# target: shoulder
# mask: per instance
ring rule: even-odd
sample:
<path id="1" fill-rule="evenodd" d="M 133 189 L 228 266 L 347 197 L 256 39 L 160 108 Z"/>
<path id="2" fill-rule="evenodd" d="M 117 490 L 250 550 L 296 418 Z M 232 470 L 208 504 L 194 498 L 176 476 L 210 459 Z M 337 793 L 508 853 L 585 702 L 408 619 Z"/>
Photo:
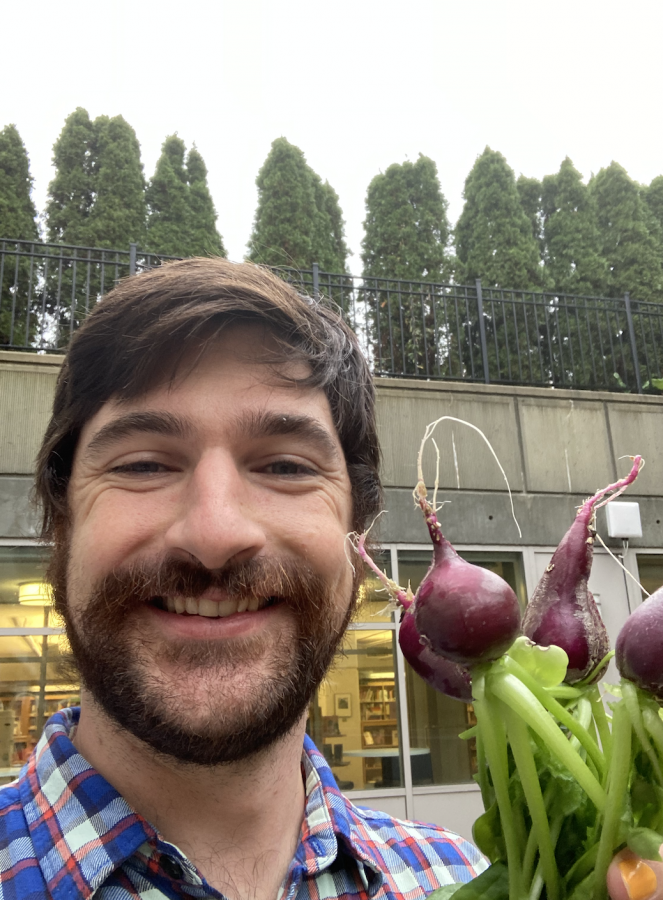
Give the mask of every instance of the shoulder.
<path id="1" fill-rule="evenodd" d="M 0 787 L 0 847 L 6 846 L 7 836 L 23 830 L 28 836 L 28 828 L 20 793 L 18 780 Z"/>
<path id="2" fill-rule="evenodd" d="M 21 799 L 18 781 L 0 787 L 0 900 L 4 898 L 35 898 L 47 896 Z"/>
<path id="3" fill-rule="evenodd" d="M 346 800 L 356 843 L 363 848 L 386 878 L 393 893 L 410 897 L 424 896 L 442 885 L 469 881 L 489 866 L 487 860 L 471 842 L 452 832 L 438 826 L 398 819 L 379 811 L 355 806 Z"/>

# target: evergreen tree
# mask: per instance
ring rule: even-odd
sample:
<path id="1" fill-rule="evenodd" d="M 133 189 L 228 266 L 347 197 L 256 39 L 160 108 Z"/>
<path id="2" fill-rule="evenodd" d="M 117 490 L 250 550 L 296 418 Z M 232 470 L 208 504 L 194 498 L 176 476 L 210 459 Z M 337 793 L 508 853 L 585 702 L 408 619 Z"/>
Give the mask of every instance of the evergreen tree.
<path id="1" fill-rule="evenodd" d="M 68 117 L 55 145 L 53 158 L 56 174 L 50 185 L 46 211 L 47 234 L 50 241 L 93 247 L 127 249 L 130 242 L 143 243 L 145 231 L 145 185 L 139 145 L 134 131 L 121 115 L 114 117 L 100 116 L 92 122 L 86 110 L 79 108 Z"/>
<path id="2" fill-rule="evenodd" d="M 329 183 L 323 182 L 307 163 L 302 151 L 282 137 L 275 140 L 256 180 L 259 195 L 253 230 L 248 246 L 250 259 L 261 264 L 309 269 L 315 261 L 323 272 L 345 273 L 347 250 L 344 237 L 344 224 L 338 196 Z"/>
<path id="3" fill-rule="evenodd" d="M 445 282 L 451 280 L 452 262 L 448 249 L 450 230 L 447 214 L 447 202 L 441 191 L 435 162 L 421 154 L 415 163 L 393 164 L 373 179 L 368 189 L 366 203 L 365 236 L 362 242 L 363 277 L 375 277 L 413 281 Z"/>
<path id="4" fill-rule="evenodd" d="M 542 210 L 541 206 L 542 200 L 542 184 L 538 179 L 525 176 L 521 174 L 516 184 L 521 205 L 531 224 L 532 233 L 537 243 L 541 257 L 543 252 L 543 231 Z"/>
<path id="5" fill-rule="evenodd" d="M 595 209 L 581 175 L 568 157 L 562 163 L 558 173 L 544 177 L 542 191 L 545 245 L 545 265 L 552 288 L 559 293 L 599 295 L 606 291 L 607 267 L 601 255 Z"/>
<path id="6" fill-rule="evenodd" d="M 35 219 L 36 211 L 31 195 L 33 181 L 30 174 L 28 156 L 18 131 L 14 125 L 8 125 L 0 131 L 0 238 L 10 238 L 28 240 L 38 240 L 38 231 Z M 35 326 L 34 310 L 28 310 L 28 290 L 29 266 L 27 258 L 7 257 L 0 286 L 0 345 L 28 346 Z"/>
<path id="7" fill-rule="evenodd" d="M 644 192 L 644 196 L 649 208 L 663 231 L 663 176 L 658 176 L 652 180 L 648 188 Z"/>
<path id="8" fill-rule="evenodd" d="M 207 182 L 207 168 L 202 156 L 194 144 L 193 148 L 188 152 L 186 165 L 189 190 L 189 200 L 191 228 L 188 247 L 188 254 L 194 256 L 227 256 L 221 237 L 216 228 L 217 215 Z"/>
<path id="9" fill-rule="evenodd" d="M 439 371 L 441 358 L 448 353 L 448 337 L 437 323 L 440 288 L 402 285 L 403 281 L 442 283 L 451 280 L 453 263 L 448 250 L 450 230 L 447 214 L 447 202 L 441 192 L 435 162 L 421 154 L 415 163 L 393 164 L 373 179 L 368 188 L 366 203 L 365 235 L 362 245 L 363 277 L 371 292 L 365 294 L 375 343 L 374 352 L 378 362 L 384 358 L 392 371 L 401 371 L 405 374 L 425 375 Z M 371 284 L 373 277 L 386 280 Z"/>
<path id="10" fill-rule="evenodd" d="M 29 161 L 27 152 L 15 125 L 8 125 L 0 131 L 0 237 L 5 237 L 29 240 L 37 240 L 36 210 L 31 197 L 33 182 L 29 169 Z"/>
<path id="11" fill-rule="evenodd" d="M 53 163 L 57 172 L 49 185 L 46 212 L 47 237 L 49 241 L 92 246 L 89 221 L 94 198 L 94 166 L 93 149 L 95 141 L 94 127 L 86 110 L 79 107 L 66 119 L 64 127 L 53 148 Z"/>
<path id="12" fill-rule="evenodd" d="M 191 211 L 189 203 L 189 193 L 185 163 L 185 142 L 175 134 L 167 137 L 162 146 L 162 152 L 157 162 L 155 173 L 148 186 L 146 196 L 148 207 L 147 242 L 150 249 L 167 255 L 187 256 L 191 233 Z"/>
<path id="13" fill-rule="evenodd" d="M 611 296 L 620 296 L 628 291 L 634 299 L 645 301 L 661 301 L 663 297 L 663 276 L 661 232 L 655 217 L 643 196 L 643 190 L 628 175 L 622 166 L 613 161 L 607 168 L 601 170 L 589 183 L 589 194 L 596 206 L 599 236 L 601 251 L 608 267 L 608 290 Z"/>
<path id="14" fill-rule="evenodd" d="M 91 151 L 93 162 L 93 175 L 92 182 L 94 197 L 89 217 L 88 234 L 92 246 L 127 249 L 130 243 L 144 244 L 146 211 L 145 194 L 145 182 L 140 154 L 140 147 L 133 128 L 120 116 L 113 117 L 101 116 L 93 122 L 94 141 Z"/>
<path id="15" fill-rule="evenodd" d="M 541 290 L 543 277 L 539 260 L 539 253 L 531 221 L 522 206 L 513 170 L 508 165 L 503 155 L 486 147 L 466 179 L 464 192 L 465 204 L 456 227 L 456 252 L 459 263 L 457 279 L 464 283 L 472 283 L 479 277 L 486 286 L 525 290 Z"/>
<path id="16" fill-rule="evenodd" d="M 331 273 L 345 273 L 348 250 L 345 242 L 344 231 L 344 222 L 338 195 L 328 181 L 324 182 L 313 172 L 317 220 L 317 224 L 312 247 L 313 261 L 318 262 L 321 271 Z"/>
<path id="17" fill-rule="evenodd" d="M 525 305 L 507 303 L 511 296 L 498 294 L 496 303 L 489 303 L 490 293 L 486 288 L 499 288 L 508 290 L 541 291 L 546 285 L 537 237 L 538 229 L 538 186 L 527 180 L 522 181 L 519 189 L 513 172 L 503 155 L 486 147 L 466 179 L 464 192 L 465 204 L 455 230 L 458 264 L 457 280 L 468 285 L 480 278 L 484 289 L 484 328 L 487 340 L 487 357 L 492 380 L 522 380 L 527 377 L 528 366 L 537 363 L 540 335 L 536 331 L 536 323 L 527 318 Z M 463 360 L 466 372 L 481 371 L 482 360 L 481 333 L 478 315 L 470 310 L 469 319 L 463 324 L 471 338 Z M 517 360 L 517 372 L 513 367 Z"/>
<path id="18" fill-rule="evenodd" d="M 315 180 L 302 151 L 282 137 L 273 142 L 269 153 L 257 176 L 258 202 L 252 234 L 249 243 L 249 258 L 255 262 L 273 266 L 291 266 L 296 268 L 309 269 L 314 261 L 314 237 L 320 230 L 316 200 Z"/>

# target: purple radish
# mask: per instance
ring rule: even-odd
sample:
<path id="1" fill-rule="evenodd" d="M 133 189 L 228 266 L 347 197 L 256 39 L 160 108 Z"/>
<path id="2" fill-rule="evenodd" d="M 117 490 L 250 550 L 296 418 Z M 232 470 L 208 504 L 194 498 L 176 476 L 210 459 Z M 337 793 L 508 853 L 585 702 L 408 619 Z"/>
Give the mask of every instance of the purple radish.
<path id="1" fill-rule="evenodd" d="M 588 585 L 593 556 L 593 546 L 596 533 L 595 522 L 596 509 L 618 496 L 637 476 L 642 461 L 640 456 L 636 456 L 628 476 L 598 492 L 581 506 L 573 523 L 560 543 L 528 604 L 523 621 L 523 634 L 541 646 L 557 645 L 566 651 L 569 661 L 565 682 L 572 685 L 588 677 L 610 650 L 608 635 Z M 595 673 L 594 680 L 598 679 L 605 671 L 605 667 Z"/>
<path id="2" fill-rule="evenodd" d="M 365 549 L 366 535 L 360 535 L 357 540 L 356 548 L 359 555 L 385 586 L 390 596 L 404 610 L 399 630 L 399 642 L 405 658 L 417 674 L 425 680 L 431 687 L 452 698 L 468 703 L 472 701 L 470 673 L 462 666 L 433 652 L 417 631 L 413 613 L 414 605 L 414 597 L 410 589 L 404 590 L 379 569 Z"/>
<path id="3" fill-rule="evenodd" d="M 516 595 L 510 586 L 496 574 L 462 559 L 443 535 L 435 512 L 428 501 L 425 484 L 420 479 L 414 493 L 425 519 L 433 545 L 433 562 L 414 596 L 386 576 L 375 564 L 365 549 L 365 535 L 358 536 L 356 551 L 383 583 L 394 601 L 407 611 L 404 641 L 400 643 L 405 656 L 415 670 L 431 665 L 432 658 L 437 656 L 466 668 L 498 659 L 509 648 L 520 633 L 520 607 Z M 442 682 L 451 670 L 446 667 L 440 669 Z M 454 679 L 461 673 L 454 672 Z"/>
<path id="4" fill-rule="evenodd" d="M 442 534 L 436 514 L 426 498 L 426 487 L 420 481 L 415 492 L 433 542 L 433 561 L 414 598 L 414 620 L 421 639 L 435 653 L 463 666 L 468 667 L 498 659 L 511 645 L 520 632 L 520 609 L 517 597 L 509 585 L 495 573 L 481 567 L 473 565 L 462 559 Z"/>
<path id="5" fill-rule="evenodd" d="M 451 698 L 467 703 L 472 703 L 471 677 L 468 670 L 462 666 L 434 653 L 426 644 L 422 643 L 419 633 L 416 628 L 412 608 L 410 607 L 404 611 L 399 630 L 399 643 L 406 659 L 415 672 L 434 689 Z"/>
<path id="6" fill-rule="evenodd" d="M 663 588 L 659 588 L 629 616 L 619 634 L 616 644 L 616 663 L 621 676 L 654 695 L 659 703 L 663 702 Z"/>

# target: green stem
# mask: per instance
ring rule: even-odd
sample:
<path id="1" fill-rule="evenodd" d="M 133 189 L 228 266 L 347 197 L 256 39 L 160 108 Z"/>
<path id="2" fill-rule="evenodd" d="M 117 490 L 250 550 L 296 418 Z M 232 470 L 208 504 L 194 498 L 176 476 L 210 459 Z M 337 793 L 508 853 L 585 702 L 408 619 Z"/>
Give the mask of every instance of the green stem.
<path id="1" fill-rule="evenodd" d="M 644 726 L 638 695 L 637 688 L 624 677 L 621 681 L 622 696 L 630 717 L 632 727 L 645 752 L 651 763 L 659 784 L 663 786 L 663 774 L 657 757 L 651 745 Z"/>
<path id="2" fill-rule="evenodd" d="M 573 716 L 570 712 L 553 697 L 518 663 L 507 655 L 504 659 L 504 666 L 509 672 L 518 677 L 542 705 L 558 719 L 578 740 L 587 752 L 599 772 L 603 774 L 605 767 L 605 761 L 598 746 L 589 733 Z"/>
<path id="3" fill-rule="evenodd" d="M 568 770 L 588 795 L 598 810 L 602 812 L 605 806 L 606 796 L 603 788 L 576 751 L 571 748 L 567 739 L 543 706 L 523 682 L 514 675 L 506 672 L 495 672 L 490 679 L 491 691 L 522 717 L 547 745 L 549 749 Z"/>
<path id="4" fill-rule="evenodd" d="M 484 809 L 487 811 L 492 804 L 492 793 L 487 771 L 486 760 L 483 737 L 481 730 L 477 728 L 476 743 L 477 762 L 478 772 L 478 782 L 480 787 Z"/>
<path id="5" fill-rule="evenodd" d="M 597 673 L 600 673 L 608 664 L 615 655 L 615 650 L 611 649 L 606 654 L 585 678 L 580 681 L 576 682 L 575 686 L 581 689 L 585 688 L 593 684 L 594 681 L 597 680 Z"/>
<path id="6" fill-rule="evenodd" d="M 528 728 L 519 715 L 507 706 L 503 706 L 503 714 L 506 722 L 509 741 L 516 766 L 528 807 L 539 850 L 539 857 L 548 900 L 559 900 L 560 888 L 558 875 L 545 805 L 531 747 Z"/>
<path id="7" fill-rule="evenodd" d="M 592 723 L 592 708 L 590 700 L 586 697 L 582 697 L 577 700 L 575 718 L 579 725 L 588 732 L 592 738 L 592 742 L 595 743 L 594 738 L 590 731 Z M 581 743 L 574 733 L 569 742 L 572 747 L 580 752 Z"/>
<path id="8" fill-rule="evenodd" d="M 610 767 L 610 763 L 612 748 L 612 738 L 604 704 L 599 691 L 598 686 L 594 686 L 589 693 L 589 698 L 592 705 L 592 710 L 595 724 L 597 728 L 602 748 L 606 761 L 606 769 Z"/>
<path id="9" fill-rule="evenodd" d="M 478 725 L 483 739 L 484 749 L 495 792 L 506 849 L 509 880 L 509 900 L 520 900 L 524 897 L 521 866 L 522 852 L 518 831 L 515 825 L 509 794 L 508 762 L 506 736 L 500 718 L 494 714 L 491 702 L 486 696 L 484 675 L 473 675 L 473 703 Z"/>
<path id="10" fill-rule="evenodd" d="M 540 895 L 544 884 L 544 879 L 542 875 L 542 867 L 540 863 L 537 867 L 533 881 L 530 890 L 528 900 L 539 900 Z M 551 840 L 554 848 L 559 837 L 564 816 L 560 813 L 554 821 L 550 828 Z"/>
<path id="11" fill-rule="evenodd" d="M 663 761 L 663 722 L 657 712 L 646 706 L 642 711 L 643 724 L 653 741 L 660 761 Z"/>
<path id="12" fill-rule="evenodd" d="M 594 870 L 599 847 L 598 843 L 593 843 L 590 847 L 573 865 L 569 870 L 564 877 L 564 882 L 566 889 L 567 895 L 572 894 L 575 887 L 589 875 Z"/>
<path id="13" fill-rule="evenodd" d="M 561 684 L 550 688 L 545 688 L 546 693 L 555 698 L 569 700 L 574 700 L 584 695 L 584 691 L 569 685 Z"/>
<path id="14" fill-rule="evenodd" d="M 531 882 L 533 876 L 535 859 L 538 847 L 535 832 L 532 830 L 529 835 L 523 859 L 523 870 L 525 883 L 527 884 Z M 545 790 L 543 799 L 547 810 L 554 795 L 555 785 L 552 779 Z"/>
<path id="15" fill-rule="evenodd" d="M 608 779 L 607 797 L 595 868 L 594 900 L 602 900 L 607 896 L 606 875 L 617 843 L 620 819 L 624 805 L 624 798 L 628 789 L 631 761 L 631 743 L 632 727 L 629 712 L 624 702 L 619 702 L 613 709 L 613 727 L 612 732 L 613 750 Z"/>

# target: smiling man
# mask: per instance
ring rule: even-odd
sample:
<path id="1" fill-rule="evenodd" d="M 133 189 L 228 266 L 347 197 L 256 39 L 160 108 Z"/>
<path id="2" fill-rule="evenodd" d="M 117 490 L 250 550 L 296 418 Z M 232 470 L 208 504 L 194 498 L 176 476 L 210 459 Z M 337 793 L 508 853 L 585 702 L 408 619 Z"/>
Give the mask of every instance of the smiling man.
<path id="1" fill-rule="evenodd" d="M 307 706 L 330 665 L 353 610 L 358 579 L 345 554 L 347 532 L 363 530 L 380 508 L 379 461 L 372 380 L 355 338 L 336 313 L 254 266 L 193 258 L 124 281 L 98 305 L 73 339 L 57 386 L 53 413 L 37 463 L 37 492 L 44 510 L 43 538 L 53 543 L 50 577 L 82 685 L 80 707 L 53 716 L 18 781 L 0 789 L 0 900 L 227 898 L 231 900 L 420 900 L 441 885 L 468 881 L 487 865 L 472 844 L 442 829 L 409 823 L 354 806 L 340 794 L 327 764 L 305 734 Z M 661 863 L 646 864 L 630 855 L 612 865 L 609 881 L 614 900 L 658 898 Z"/>
<path id="2" fill-rule="evenodd" d="M 358 579 L 346 556 L 346 534 L 363 528 L 379 509 L 378 449 L 371 377 L 354 336 L 336 313 L 254 266 L 199 259 L 170 264 L 123 282 L 98 305 L 71 341 L 37 467 L 37 492 L 44 510 L 43 537 L 54 544 L 50 577 L 82 685 L 80 710 L 65 710 L 52 718 L 18 782 L 0 790 L 0 898 L 13 898 L 219 898 L 260 900 L 387 897 L 419 900 L 441 884 L 469 880 L 486 865 L 472 844 L 441 829 L 398 822 L 381 813 L 357 809 L 340 795 L 328 766 L 305 734 L 307 706 L 331 663 L 353 610 Z"/>

